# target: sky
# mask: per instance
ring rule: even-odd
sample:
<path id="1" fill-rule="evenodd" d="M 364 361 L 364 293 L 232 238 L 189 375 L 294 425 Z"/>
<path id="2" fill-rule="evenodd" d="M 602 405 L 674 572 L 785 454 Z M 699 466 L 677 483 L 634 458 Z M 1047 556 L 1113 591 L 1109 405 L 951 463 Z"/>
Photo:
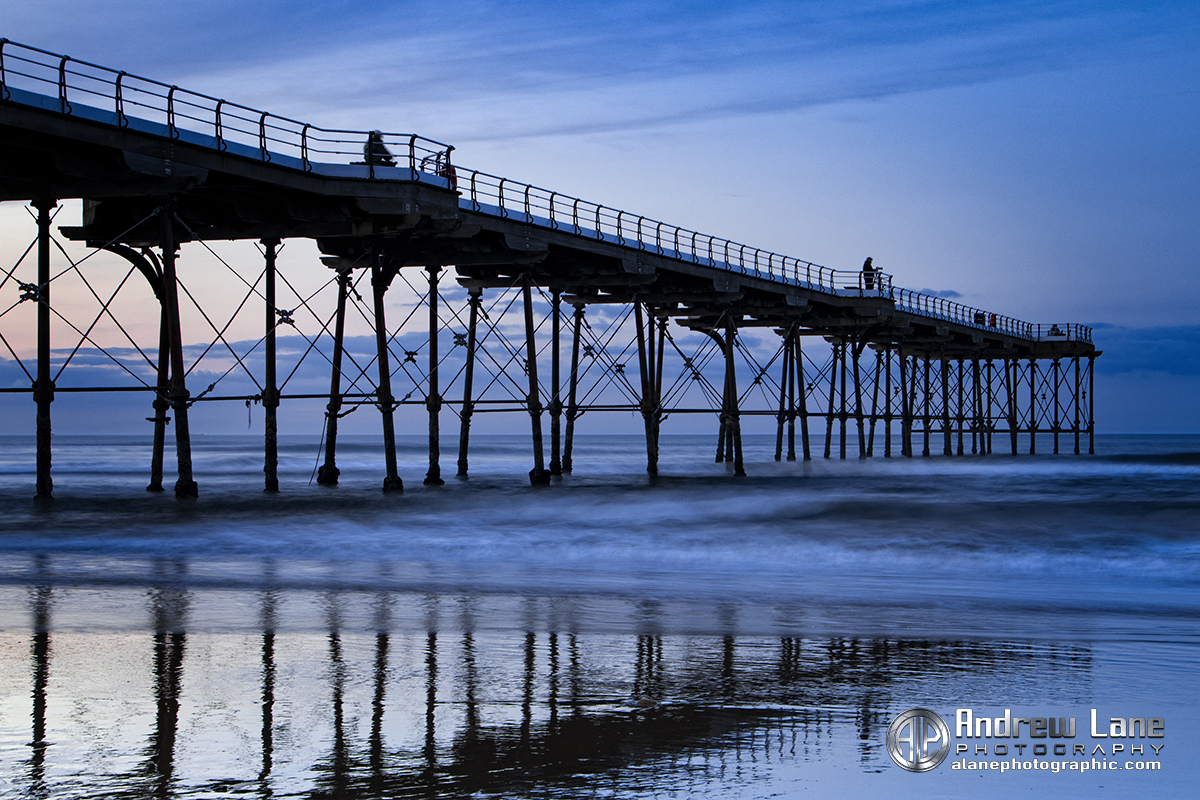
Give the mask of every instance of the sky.
<path id="1" fill-rule="evenodd" d="M 457 163 L 841 269 L 855 269 L 868 254 L 899 286 L 934 291 L 1033 322 L 1077 322 L 1094 325 L 1098 348 L 1097 415 L 1101 432 L 1200 432 L 1200 282 L 1194 260 L 1200 238 L 1200 6 L 1194 2 L 604 2 L 310 2 L 198 0 L 187 4 L 117 0 L 100 5 L 43 0 L 6 7 L 0 36 L 328 127 L 411 131 L 454 145 Z M 28 217 L 19 209 L 0 207 L 0 260 L 12 264 L 29 239 Z M 288 257 L 313 259 L 299 242 Z M 245 246 L 229 258 L 259 258 Z"/>

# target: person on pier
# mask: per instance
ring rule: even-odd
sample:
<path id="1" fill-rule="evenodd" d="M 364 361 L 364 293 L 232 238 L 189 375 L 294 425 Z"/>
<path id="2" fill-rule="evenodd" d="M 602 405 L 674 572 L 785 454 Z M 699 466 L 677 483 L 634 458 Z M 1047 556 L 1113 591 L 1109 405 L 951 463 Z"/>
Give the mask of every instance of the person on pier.
<path id="1" fill-rule="evenodd" d="M 364 156 L 367 164 L 373 166 L 380 166 L 395 167 L 396 163 L 391 153 L 384 143 L 381 131 L 371 131 L 368 135 L 368 139 L 364 147 Z"/>
<path id="2" fill-rule="evenodd" d="M 875 282 L 875 274 L 878 270 L 873 267 L 873 262 L 872 257 L 867 257 L 862 267 L 863 286 L 866 291 L 873 290 Z"/>

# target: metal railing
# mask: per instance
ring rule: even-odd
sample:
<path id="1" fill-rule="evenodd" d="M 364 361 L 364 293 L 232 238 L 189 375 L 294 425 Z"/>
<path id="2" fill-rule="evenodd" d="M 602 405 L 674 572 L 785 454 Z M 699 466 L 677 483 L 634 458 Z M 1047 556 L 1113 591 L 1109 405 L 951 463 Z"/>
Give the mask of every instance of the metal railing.
<path id="1" fill-rule="evenodd" d="M 326 175 L 384 180 L 431 180 L 461 193 L 461 207 L 652 253 L 660 256 L 835 295 L 886 298 L 908 313 L 1037 341 L 1091 341 L 1091 328 L 1071 323 L 1037 325 L 919 292 L 893 287 L 892 276 L 881 272 L 842 271 L 684 228 L 476 170 L 467 171 L 461 182 L 450 158 L 454 147 L 413 134 L 327 129 L 0 38 L 0 101 L 16 102 L 162 136 L 282 166 Z M 407 173 L 396 161 L 407 160 Z"/>
<path id="2" fill-rule="evenodd" d="M 346 176 L 365 171 L 367 178 L 395 177 L 395 168 L 405 161 L 410 171 L 438 177 L 453 185 L 452 146 L 412 134 L 326 129 L 157 81 L 0 38 L 0 100 L 23 102 L 69 115 L 152 133 L 221 151 L 309 171 L 341 174 L 323 167 L 359 167 Z"/>
<path id="3" fill-rule="evenodd" d="M 490 213 L 498 216 L 636 249 L 656 255 L 835 294 L 846 292 L 868 296 L 889 297 L 891 292 L 891 276 L 876 271 L 869 282 L 861 272 L 834 270 L 824 266 L 659 221 L 564 194 L 476 170 L 461 169 L 459 173 L 459 188 L 463 195 L 463 205 L 475 212 Z"/>

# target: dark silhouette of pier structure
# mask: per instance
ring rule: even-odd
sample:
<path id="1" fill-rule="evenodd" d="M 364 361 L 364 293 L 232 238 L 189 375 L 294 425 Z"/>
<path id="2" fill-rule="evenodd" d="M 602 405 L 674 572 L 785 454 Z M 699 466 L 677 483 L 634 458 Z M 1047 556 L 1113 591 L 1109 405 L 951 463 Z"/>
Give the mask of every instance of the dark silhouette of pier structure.
<path id="1" fill-rule="evenodd" d="M 156 564 L 147 574 L 145 598 L 150 626 L 94 645 L 89 658 L 103 659 L 106 646 L 151 652 L 143 667 L 110 686 L 92 680 L 92 690 L 121 699 L 123 712 L 150 698 L 155 713 L 135 751 L 119 726 L 86 724 L 98 710 L 89 708 L 79 718 L 50 716 L 46 709 L 72 701 L 71 684 L 51 683 L 57 650 L 72 634 L 55 630 L 53 615 L 75 588 L 54 585 L 51 562 L 42 563 L 29 589 L 32 753 L 12 782 L 27 785 L 29 796 L 49 796 L 74 751 L 50 746 L 85 730 L 114 755 L 106 764 L 134 763 L 128 769 L 99 767 L 90 779 L 110 797 L 171 797 L 194 790 L 268 796 L 298 771 L 306 772 L 316 797 L 388 797 L 468 796 L 480 792 L 530 793 L 540 785 L 588 793 L 622 780 L 651 777 L 657 788 L 721 782 L 725 760 L 817 757 L 852 736 L 862 765 L 879 762 L 889 714 L 913 695 L 913 683 L 933 688 L 947 679 L 979 681 L 990 689 L 1009 692 L 1033 671 L 1067 698 L 1092 676 L 1094 654 L 1074 644 L 874 637 L 600 634 L 572 629 L 476 630 L 483 613 L 462 600 L 431 606 L 425 631 L 391 618 L 412 598 L 404 594 L 324 592 L 324 647 L 296 644 L 311 635 L 288 630 L 287 604 L 276 591 L 258 592 L 260 636 L 231 636 L 215 646 L 201 626 L 199 648 L 189 632 L 191 620 L 212 600 L 186 586 L 182 562 Z M 216 683 L 224 701 L 259 705 L 260 713 L 222 719 L 228 733 L 240 732 L 247 752 L 259 752 L 231 774 L 192 771 L 201 742 L 184 734 L 210 710 L 183 697 L 191 672 Z M 283 730 L 314 717 L 322 727 L 322 747 L 314 753 Z M 376 605 L 368 629 L 345 624 L 344 611 L 364 600 Z M 292 709 L 320 707 L 324 713 L 299 719 Z M 314 675 L 313 686 L 296 680 L 296 672 Z M 544 601 L 526 598 L 526 608 L 536 612 Z M 246 669 L 258 662 L 257 680 Z"/>
<path id="2" fill-rule="evenodd" d="M 161 490 L 168 413 L 173 420 L 179 496 L 196 495 L 187 412 L 196 401 L 260 401 L 265 410 L 265 487 L 278 490 L 277 420 L 281 401 L 314 396 L 285 392 L 278 376 L 277 333 L 302 311 L 316 322 L 307 351 L 329 361 L 330 382 L 319 483 L 336 485 L 338 419 L 362 405 L 375 405 L 382 417 L 386 491 L 402 488 L 395 442 L 395 412 L 402 404 L 423 404 L 429 412 L 429 460 L 425 484 L 441 484 L 440 428 L 444 407 L 459 417 L 458 475 L 467 475 L 471 423 L 484 411 L 516 411 L 530 415 L 534 485 L 571 471 L 575 424 L 584 413 L 633 411 L 644 419 L 648 472 L 657 473 L 660 426 L 669 414 L 710 413 L 717 421 L 716 459 L 743 475 L 741 417 L 762 414 L 776 419 L 776 460 L 813 457 L 810 429 L 824 427 L 823 455 L 877 456 L 991 454 L 993 446 L 1035 453 L 1040 439 L 1094 453 L 1093 375 L 1096 352 L 1089 328 L 1071 323 L 1034 324 L 898 287 L 884 271 L 840 271 L 453 164 L 453 147 L 412 134 L 326 129 L 0 39 L 0 201 L 29 201 L 37 219 L 36 277 L 22 282 L 16 265 L 0 276 L 0 339 L 30 380 L 37 409 L 37 495 L 51 496 L 51 407 L 56 392 L 120 390 L 113 386 L 59 386 L 67 361 L 51 370 L 51 319 L 74 330 L 79 344 L 105 353 L 153 396 L 154 446 L 149 490 Z M 265 322 L 258 374 L 197 305 L 217 336 L 207 350 L 226 350 L 256 388 L 248 395 L 191 394 L 180 310 L 181 244 L 245 239 L 260 243 L 264 266 L 256 281 L 229 281 L 231 297 L 250 287 L 240 308 L 261 301 Z M 60 199 L 83 199 L 82 224 L 57 228 L 63 236 L 123 257 L 148 282 L 160 320 L 157 358 L 132 342 L 154 375 L 147 381 L 51 302 L 51 288 L 65 274 L 86 278 L 86 264 L 52 270 L 53 214 Z M 314 239 L 332 273 L 325 291 L 301 296 L 276 264 L 282 241 Z M 398 278 L 420 295 L 428 316 L 427 339 L 412 349 L 403 348 L 384 302 Z M 363 366 L 346 351 L 346 317 L 359 312 L 375 334 L 376 350 Z M 13 320 L 36 305 L 36 364 L 18 354 L 28 325 Z M 279 281 L 297 296 L 298 307 L 280 308 Z M 394 382 L 402 377 L 413 389 L 398 400 Z M 87 286 L 119 328 L 108 301 Z"/>

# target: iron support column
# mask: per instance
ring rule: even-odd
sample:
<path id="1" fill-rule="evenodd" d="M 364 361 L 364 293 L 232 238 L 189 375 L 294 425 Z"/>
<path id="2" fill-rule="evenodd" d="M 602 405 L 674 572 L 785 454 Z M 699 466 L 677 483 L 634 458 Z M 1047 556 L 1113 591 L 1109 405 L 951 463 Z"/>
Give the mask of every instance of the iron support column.
<path id="1" fill-rule="evenodd" d="M 860 370 L 861 342 L 853 341 L 851 350 L 853 375 L 856 428 L 858 442 L 859 458 L 867 457 L 861 390 Z"/>
<path id="2" fill-rule="evenodd" d="M 892 423 L 893 419 L 892 410 L 892 374 L 891 370 L 892 360 L 892 349 L 890 343 L 884 349 L 885 367 L 885 381 L 886 389 L 884 395 L 884 415 L 885 427 L 884 455 L 887 459 L 892 457 Z"/>
<path id="3" fill-rule="evenodd" d="M 464 376 L 464 392 L 460 418 L 460 434 L 457 473 L 459 477 L 466 477 L 468 473 L 468 457 L 470 424 L 474 409 L 473 386 L 473 376 L 475 363 L 478 319 L 481 303 L 482 289 L 470 289 L 469 294 L 469 314 L 466 362 Z"/>
<path id="4" fill-rule="evenodd" d="M 659 454 L 659 444 L 661 423 L 663 414 L 662 403 L 662 383 L 664 362 L 667 319 L 658 319 L 657 324 L 658 340 L 655 352 L 656 357 L 652 372 L 654 390 L 652 415 L 655 463 L 656 473 Z M 653 320 L 650 333 L 653 333 Z"/>
<path id="5" fill-rule="evenodd" d="M 585 306 L 581 304 L 574 304 L 571 366 L 569 378 L 568 399 L 562 468 L 565 473 L 570 474 L 573 467 L 572 458 L 575 421 L 579 414 L 577 403 L 577 394 L 581 333 L 584 322 Z"/>
<path id="6" fill-rule="evenodd" d="M 847 372 L 846 355 L 847 345 L 843 343 L 840 350 L 839 364 L 840 382 L 839 425 L 839 459 L 844 460 L 847 454 L 847 445 L 846 441 L 848 409 L 847 382 Z M 853 337 L 850 342 L 850 349 L 854 347 Z"/>
<path id="7" fill-rule="evenodd" d="M 170 404 L 168 399 L 169 387 L 169 361 L 170 343 L 168 322 L 164 300 L 160 295 L 160 326 L 156 390 L 152 407 L 155 413 L 152 450 L 150 482 L 146 490 L 155 493 L 164 491 L 163 484 L 164 458 L 166 426 L 170 420 L 167 414 Z M 158 293 L 162 294 L 160 286 Z"/>
<path id="8" fill-rule="evenodd" d="M 953 455 L 953 434 L 951 422 L 950 393 L 949 389 L 950 373 L 950 363 L 943 352 L 940 358 L 941 374 L 943 441 L 943 454 L 947 456 Z"/>
<path id="9" fill-rule="evenodd" d="M 900 370 L 901 400 L 901 432 L 902 436 L 901 453 L 903 457 L 912 457 L 912 406 L 913 394 L 909 386 L 908 371 L 909 361 L 902 348 L 898 348 L 898 358 Z"/>
<path id="10" fill-rule="evenodd" d="M 1072 426 L 1074 438 L 1074 455 L 1080 454 L 1080 390 L 1081 386 L 1080 377 L 1080 361 L 1078 356 L 1073 357 L 1074 377 L 1074 384 L 1073 388 L 1074 404 L 1073 422 Z"/>
<path id="11" fill-rule="evenodd" d="M 651 371 L 653 367 L 653 319 L 647 332 L 643 311 L 643 303 L 639 300 L 634 300 L 635 325 L 637 330 L 637 341 L 641 388 L 640 397 L 640 409 L 644 424 L 647 453 L 647 472 L 651 475 L 657 475 L 657 455 L 653 436 L 651 416 L 652 412 L 651 407 L 654 392 Z"/>
<path id="12" fill-rule="evenodd" d="M 561 417 L 563 409 L 561 397 L 560 345 L 561 323 L 561 292 L 555 289 L 552 294 L 552 328 L 551 355 L 552 363 L 550 415 L 551 431 L 551 448 L 550 471 L 551 475 L 562 476 L 562 462 L 561 458 L 562 444 Z"/>
<path id="13" fill-rule="evenodd" d="M 1036 441 L 1038 417 L 1037 408 L 1036 386 L 1037 378 L 1037 367 L 1036 360 L 1031 358 L 1029 362 L 1030 370 L 1029 378 L 1030 394 L 1030 433 L 1031 437 L 1030 446 L 1030 454 L 1036 454 Z"/>
<path id="14" fill-rule="evenodd" d="M 438 315 L 438 277 L 441 270 L 441 265 L 430 264 L 425 267 L 428 275 L 429 335 L 429 387 L 426 402 L 429 418 L 429 469 L 422 484 L 436 486 L 444 485 L 440 470 L 440 434 L 439 415 L 443 400 L 439 392 L 438 367 L 439 356 L 438 343 L 439 322 Z"/>
<path id="15" fill-rule="evenodd" d="M 871 410 L 866 452 L 867 457 L 873 457 L 873 447 L 878 417 L 879 383 L 882 366 L 883 350 L 876 350 L 875 366 L 873 380 Z"/>
<path id="16" fill-rule="evenodd" d="M 971 454 L 986 454 L 984 435 L 984 426 L 983 393 L 979 360 L 972 359 L 972 407 L 973 413 Z"/>
<path id="17" fill-rule="evenodd" d="M 1052 428 L 1053 432 L 1053 453 L 1057 455 L 1059 451 L 1060 427 L 1061 426 L 1059 400 L 1060 368 L 1060 360 L 1056 357 L 1052 362 L 1052 371 L 1051 398 L 1053 402 Z"/>
<path id="18" fill-rule="evenodd" d="M 775 461 L 780 462 L 783 458 L 783 448 L 784 430 L 787 419 L 787 395 L 789 384 L 789 371 L 792 348 L 792 338 L 795 327 L 793 325 L 784 336 L 782 355 L 781 379 L 777 420 L 777 428 L 775 454 Z"/>
<path id="19" fill-rule="evenodd" d="M 160 227 L 160 243 L 162 250 L 163 290 L 167 311 L 170 334 L 170 348 L 171 374 L 169 384 L 169 396 L 174 413 L 178 473 L 174 491 L 177 497 L 198 497 L 198 487 L 193 478 L 188 417 L 188 406 L 189 394 L 186 388 L 178 297 L 178 287 L 176 271 L 176 254 L 177 248 L 173 225 L 174 213 L 168 206 L 159 211 Z"/>
<path id="20" fill-rule="evenodd" d="M 958 361 L 957 406 L 956 420 L 957 426 L 957 455 L 961 456 L 964 455 L 964 429 L 966 422 L 966 417 L 964 403 L 964 359 L 960 357 Z M 974 439 L 973 441 L 973 453 L 974 451 Z"/>
<path id="21" fill-rule="evenodd" d="M 985 435 L 986 448 L 981 441 L 981 451 L 987 454 L 992 454 L 992 435 L 995 427 L 992 417 L 992 411 L 994 400 L 992 388 L 993 374 L 993 359 L 987 359 L 985 366 L 985 378 L 983 386 L 981 413 L 982 424 Z"/>
<path id="22" fill-rule="evenodd" d="M 50 211 L 58 205 L 55 199 L 39 199 L 31 203 L 37 211 L 38 235 L 38 253 L 37 378 L 33 386 L 33 396 L 36 406 L 36 497 L 46 499 L 52 498 L 53 484 L 51 473 L 51 404 L 54 399 L 55 385 L 51 378 L 50 353 L 51 349 L 50 334 L 51 309 L 50 304 Z"/>
<path id="23" fill-rule="evenodd" d="M 372 281 L 379 380 L 377 401 L 382 418 L 386 475 L 382 486 L 383 492 L 402 491 L 403 485 L 398 472 L 394 425 L 394 414 L 395 402 L 391 392 L 389 353 L 384 298 L 392 277 L 385 272 L 381 247 L 377 242 L 372 249 Z"/>
<path id="24" fill-rule="evenodd" d="M 1015 358 L 1011 359 L 1006 358 L 1004 362 L 1005 366 L 1005 388 L 1007 399 L 1007 410 L 1009 421 L 1009 429 L 1011 444 L 1011 455 L 1018 455 L 1018 423 L 1017 400 L 1017 388 L 1019 364 L 1019 360 Z"/>
<path id="25" fill-rule="evenodd" d="M 923 457 L 930 456 L 931 421 L 932 419 L 930 405 L 931 390 L 930 381 L 930 354 L 926 353 L 924 361 L 923 404 L 922 403 L 923 419 Z"/>
<path id="26" fill-rule="evenodd" d="M 264 411 L 264 465 L 265 481 L 264 492 L 277 492 L 279 488 L 278 475 L 278 448 L 277 411 L 279 404 L 279 393 L 277 387 L 276 360 L 276 269 L 277 249 L 280 243 L 278 237 L 260 240 L 265 249 L 264 293 L 265 297 L 265 375 L 262 396 Z"/>
<path id="27" fill-rule="evenodd" d="M 811 460 L 809 429 L 809 416 L 807 408 L 807 386 L 804 367 L 801 337 L 798 331 L 795 340 L 795 346 L 794 365 L 796 384 L 799 397 L 799 414 L 801 423 L 802 455 L 805 461 Z M 794 437 L 790 445 L 790 458 L 794 461 Z"/>
<path id="28" fill-rule="evenodd" d="M 529 474 L 531 485 L 544 485 L 550 483 L 550 474 L 545 470 L 541 418 L 542 413 L 537 377 L 535 330 L 532 305 L 531 276 L 527 271 L 523 277 L 523 291 L 526 343 L 526 353 L 529 388 L 527 403 L 531 419 L 533 445 L 534 465 Z"/>
<path id="29" fill-rule="evenodd" d="M 340 472 L 336 465 L 336 446 L 339 418 L 342 399 L 340 390 L 341 368 L 343 358 L 346 302 L 351 283 L 351 272 L 347 270 L 338 272 L 335 279 L 338 287 L 338 295 L 336 311 L 331 374 L 331 384 L 329 400 L 326 413 L 325 461 L 318 471 L 317 479 L 318 485 L 331 486 L 337 485 Z"/>
<path id="30" fill-rule="evenodd" d="M 837 374 L 840 361 L 839 356 L 841 346 L 838 342 L 833 343 L 832 359 L 830 369 L 830 382 L 828 404 L 826 418 L 826 429 L 824 453 L 824 458 L 828 460 L 831 456 L 834 419 L 834 409 L 837 386 Z"/>
<path id="31" fill-rule="evenodd" d="M 1095 454 L 1094 443 L 1094 372 L 1095 356 L 1090 355 L 1088 368 L 1087 372 L 1088 376 L 1088 400 L 1089 404 L 1088 421 L 1089 447 L 1089 454 Z"/>
<path id="32" fill-rule="evenodd" d="M 742 476 L 746 474 L 744 469 L 740 423 L 739 401 L 736 380 L 735 350 L 736 336 L 736 325 L 732 312 L 726 315 L 726 336 L 725 347 L 729 407 L 728 411 L 729 419 L 729 432 L 732 437 L 734 470 L 735 476 Z"/>

